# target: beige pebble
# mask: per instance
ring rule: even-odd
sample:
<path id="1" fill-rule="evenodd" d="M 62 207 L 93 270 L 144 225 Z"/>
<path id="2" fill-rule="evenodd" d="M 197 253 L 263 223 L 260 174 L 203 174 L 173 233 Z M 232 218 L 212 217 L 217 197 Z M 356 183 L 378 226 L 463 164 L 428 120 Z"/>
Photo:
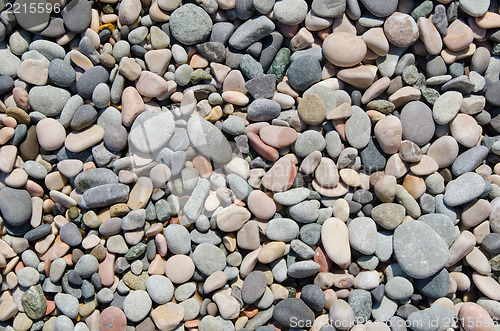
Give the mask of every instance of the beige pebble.
<path id="1" fill-rule="evenodd" d="M 376 76 L 376 71 L 373 70 L 373 66 L 365 65 L 361 65 L 356 67 L 345 69 L 340 70 L 337 75 L 339 79 L 349 84 L 362 89 L 366 89 L 372 85 L 374 80 Z"/>
<path id="2" fill-rule="evenodd" d="M 482 129 L 481 128 L 473 117 L 469 115 L 459 113 L 455 118 L 450 124 L 450 132 L 457 142 L 466 147 L 470 148 L 475 146 L 478 142 L 481 136 Z"/>
<path id="3" fill-rule="evenodd" d="M 488 275 L 491 271 L 491 267 L 487 257 L 484 254 L 479 248 L 475 247 L 474 247 L 470 253 L 465 256 L 465 258 L 468 264 L 476 271 L 484 275 Z"/>
<path id="4" fill-rule="evenodd" d="M 136 183 L 130 192 L 128 201 L 127 205 L 131 210 L 145 208 L 151 196 L 153 189 L 153 184 L 150 178 L 146 177 L 139 177 Z"/>
<path id="5" fill-rule="evenodd" d="M 365 57 L 367 49 L 365 43 L 361 37 L 344 32 L 336 32 L 329 35 L 323 42 L 323 51 L 326 59 L 335 65 L 342 67 L 350 67 L 359 63 Z"/>
<path id="6" fill-rule="evenodd" d="M 66 132 L 64 128 L 60 122 L 54 119 L 50 118 L 44 118 L 37 123 L 36 128 L 37 138 L 39 143 L 42 148 L 48 151 L 52 151 L 57 149 L 63 145 L 66 138 Z"/>
<path id="7" fill-rule="evenodd" d="M 448 261 L 445 266 L 446 267 L 452 266 L 472 251 L 476 243 L 475 237 L 470 231 L 465 230 L 456 238 L 454 242 L 450 248 L 448 255 Z"/>
<path id="8" fill-rule="evenodd" d="M 430 54 L 437 55 L 441 52 L 442 48 L 442 40 L 440 34 L 430 19 L 424 17 L 420 17 L 417 22 L 419 30 L 420 39 L 424 44 L 426 49 Z"/>
<path id="9" fill-rule="evenodd" d="M 439 167 L 437 163 L 432 157 L 425 155 L 423 155 L 420 161 L 410 166 L 410 171 L 414 173 L 416 175 L 423 176 L 428 175 L 433 173 L 439 169 Z"/>
<path id="10" fill-rule="evenodd" d="M 321 239 L 328 257 L 335 263 L 341 267 L 345 267 L 350 264 L 351 254 L 348 230 L 346 224 L 341 220 L 337 218 L 328 218 L 323 224 L 321 232 Z"/>
<path id="11" fill-rule="evenodd" d="M 251 216 L 250 212 L 246 208 L 233 204 L 219 211 L 216 216 L 217 227 L 222 231 L 227 232 L 231 232 L 239 230 L 250 218 Z"/>
<path id="12" fill-rule="evenodd" d="M 249 98 L 244 94 L 240 92 L 234 91 L 227 91 L 222 93 L 222 97 L 225 101 L 238 106 L 244 106 L 248 104 L 249 100 Z"/>
<path id="13" fill-rule="evenodd" d="M 17 153 L 17 147 L 13 145 L 5 145 L 0 148 L 0 171 L 1 171 L 5 173 L 9 173 L 13 170 L 16 159 Z"/>
<path id="14" fill-rule="evenodd" d="M 409 15 L 400 12 L 396 12 L 387 18 L 384 24 L 384 29 L 386 36 L 390 43 L 398 47 L 407 47 L 411 45 L 418 39 L 419 35 L 419 30 L 417 24 L 413 18 Z"/>
<path id="15" fill-rule="evenodd" d="M 18 77 L 26 82 L 30 84 L 37 85 L 45 85 L 48 80 L 48 66 L 46 61 L 41 60 L 29 59 L 25 59 L 21 64 L 18 70 Z"/>
<path id="16" fill-rule="evenodd" d="M 65 139 L 65 147 L 70 151 L 76 153 L 80 152 L 102 141 L 104 134 L 104 129 L 97 125 L 93 125 L 83 130 L 71 132 Z"/>
<path id="17" fill-rule="evenodd" d="M 452 22 L 448 27 L 447 35 L 443 37 L 443 41 L 446 46 L 452 51 L 460 51 L 466 49 L 472 42 L 474 37 L 473 32 L 462 20 L 457 19 Z"/>
<path id="18" fill-rule="evenodd" d="M 166 80 L 162 77 L 154 73 L 147 71 L 142 71 L 139 77 L 136 82 L 135 87 L 140 94 L 147 97 L 158 97 L 163 95 L 168 91 L 170 87 Z"/>
<path id="19" fill-rule="evenodd" d="M 384 56 L 388 54 L 389 50 L 389 43 L 385 35 L 384 31 L 382 27 L 374 27 L 366 31 L 362 36 L 363 41 L 366 43 L 367 47 L 377 54 L 379 56 Z"/>

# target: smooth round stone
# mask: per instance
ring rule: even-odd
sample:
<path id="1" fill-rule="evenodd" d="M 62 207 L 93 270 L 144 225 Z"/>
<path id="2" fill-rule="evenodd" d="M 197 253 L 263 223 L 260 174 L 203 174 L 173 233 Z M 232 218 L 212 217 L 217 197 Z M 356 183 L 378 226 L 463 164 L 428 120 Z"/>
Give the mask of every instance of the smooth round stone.
<path id="1" fill-rule="evenodd" d="M 329 313 L 332 326 L 335 325 L 335 329 L 348 330 L 354 325 L 354 312 L 350 305 L 346 301 L 339 299 L 334 301 L 330 308 Z"/>
<path id="2" fill-rule="evenodd" d="M 70 222 L 63 225 L 60 230 L 59 233 L 61 240 L 71 246 L 77 246 L 81 243 L 82 239 L 82 236 L 77 226 L 73 223 Z"/>
<path id="3" fill-rule="evenodd" d="M 239 135 L 244 133 L 245 127 L 245 123 L 243 119 L 241 117 L 237 116 L 230 116 L 223 122 L 222 129 L 223 131 L 235 136 Z"/>
<path id="4" fill-rule="evenodd" d="M 405 300 L 411 297 L 414 293 L 414 289 L 412 284 L 407 278 L 397 276 L 392 278 L 388 280 L 385 286 L 385 294 L 390 298 L 394 300 Z"/>
<path id="5" fill-rule="evenodd" d="M 150 110 L 152 111 L 146 111 L 140 114 L 135 120 L 130 130 L 129 139 L 133 147 L 139 151 L 145 153 L 152 153 L 161 149 L 168 141 L 174 132 L 175 126 L 174 120 L 172 114 L 169 112 L 161 112 Z"/>
<path id="6" fill-rule="evenodd" d="M 84 255 L 80 258 L 75 266 L 75 271 L 80 277 L 85 278 L 89 278 L 97 271 L 99 267 L 99 263 L 97 259 L 93 255 L 87 254 L 88 255 Z"/>
<path id="7" fill-rule="evenodd" d="M 366 322 L 369 318 L 371 314 L 372 306 L 373 302 L 371 293 L 366 290 L 360 289 L 356 289 L 349 293 L 348 300 L 349 305 L 353 311 L 355 320 L 359 323 Z"/>
<path id="8" fill-rule="evenodd" d="M 367 50 L 366 44 L 361 37 L 345 32 L 334 32 L 325 39 L 323 43 L 323 51 L 325 56 L 328 61 L 337 66 L 344 67 L 351 67 L 361 62 L 365 57 Z"/>
<path id="9" fill-rule="evenodd" d="M 311 5 L 311 8 L 315 15 L 322 17 L 329 18 L 337 18 L 342 17 L 345 11 L 346 7 L 346 0 L 314 0 Z"/>
<path id="10" fill-rule="evenodd" d="M 276 206 L 273 200 L 267 195 L 263 192 L 259 190 L 253 190 L 248 197 L 248 207 L 251 212 L 258 218 L 265 220 L 266 219 L 270 219 L 275 214 L 276 210 Z"/>
<path id="11" fill-rule="evenodd" d="M 460 321 L 463 321 L 464 329 L 468 331 L 489 330 L 494 329 L 494 321 L 487 310 L 480 305 L 476 303 L 471 302 L 467 302 L 460 306 L 460 310 L 458 312 L 458 317 Z"/>
<path id="12" fill-rule="evenodd" d="M 152 306 L 152 302 L 150 297 L 146 291 L 140 290 L 136 290 L 129 293 L 126 297 L 123 303 L 123 310 L 127 319 L 133 322 L 139 322 L 143 320 L 150 313 Z"/>
<path id="13" fill-rule="evenodd" d="M 187 4 L 178 8 L 171 14 L 169 24 L 170 22 L 170 31 L 174 37 L 180 42 L 186 45 L 193 45 L 205 41 L 208 37 L 212 28 L 212 20 L 205 10 L 200 7 L 193 4 Z"/>
<path id="14" fill-rule="evenodd" d="M 73 130 L 81 130 L 85 128 L 94 123 L 98 116 L 98 114 L 94 107 L 90 105 L 83 105 L 78 107 L 72 118 L 70 125 Z"/>
<path id="15" fill-rule="evenodd" d="M 249 120 L 262 122 L 264 121 L 268 121 L 277 117 L 278 117 L 281 111 L 281 107 L 278 102 L 268 99 L 260 98 L 254 100 L 248 107 L 247 111 L 247 115 Z"/>
<path id="16" fill-rule="evenodd" d="M 468 0 L 460 0 L 459 4 L 461 9 L 466 13 L 471 16 L 475 17 L 479 17 L 482 16 L 487 12 L 490 5 L 490 0 L 482 0 L 478 1 Z"/>
<path id="17" fill-rule="evenodd" d="M 260 129 L 259 134 L 263 142 L 275 148 L 283 148 L 292 145 L 297 139 L 298 135 L 296 130 L 291 128 L 279 126 L 269 125 L 271 126 L 266 126 Z"/>
<path id="18" fill-rule="evenodd" d="M 168 302 L 172 299 L 174 292 L 174 288 L 171 281 L 167 277 L 160 275 L 151 275 L 146 282 L 146 288 L 150 298 L 157 304 L 164 304 Z"/>
<path id="19" fill-rule="evenodd" d="M 68 28 L 68 30 L 74 33 L 80 33 L 85 31 L 89 27 L 91 20 L 92 13 L 91 10 L 91 4 L 86 0 L 79 0 L 75 1 L 72 1 L 65 6 L 61 12 L 62 17 L 64 21 L 64 25 Z"/>
<path id="20" fill-rule="evenodd" d="M 122 150 L 127 145 L 128 133 L 126 129 L 122 125 L 118 124 L 113 124 L 106 127 L 103 138 L 104 143 L 106 147 L 112 151 L 118 152 Z"/>
<path id="21" fill-rule="evenodd" d="M 430 226 L 420 221 L 414 221 L 399 225 L 394 232 L 393 240 L 395 257 L 403 270 L 410 276 L 417 279 L 421 279 L 429 277 L 440 271 L 444 266 L 448 259 L 448 247 L 443 238 L 436 233 Z"/>
<path id="22" fill-rule="evenodd" d="M 307 14 L 308 8 L 307 3 L 303 0 L 280 0 L 275 3 L 274 8 L 274 15 L 278 21 L 284 24 L 289 25 L 293 25 L 301 23 L 305 18 Z"/>
<path id="23" fill-rule="evenodd" d="M 188 120 L 187 130 L 189 138 L 194 147 L 206 157 L 217 163 L 227 163 L 231 160 L 232 154 L 232 150 L 227 139 L 217 127 L 199 116 L 193 116 Z"/>
<path id="24" fill-rule="evenodd" d="M 435 102 L 433 106 L 433 115 L 434 121 L 438 124 L 443 125 L 448 123 L 453 120 L 460 110 L 462 104 L 463 98 L 462 94 L 460 92 L 452 91 L 447 91 L 440 96 Z"/>
<path id="25" fill-rule="evenodd" d="M 371 219 L 367 217 L 359 217 L 354 219 L 350 222 L 348 226 L 349 236 L 349 242 L 352 248 L 365 255 L 371 255 L 376 252 L 377 246 L 377 231 L 375 222 Z"/>
<path id="26" fill-rule="evenodd" d="M 44 179 L 47 175 L 47 170 L 43 165 L 39 163 L 34 161 L 29 160 L 25 162 L 23 167 L 24 169 L 30 177 L 37 179 Z"/>
<path id="27" fill-rule="evenodd" d="M 225 269 L 226 263 L 226 257 L 223 251 L 216 247 L 215 245 L 207 243 L 203 243 L 198 245 L 194 251 L 192 257 L 195 265 L 199 271 L 208 276 L 217 271 Z"/>
<path id="28" fill-rule="evenodd" d="M 347 226 L 343 221 L 337 218 L 329 218 L 323 223 L 321 233 L 321 238 L 325 251 L 330 259 L 339 266 L 344 266 L 349 264 L 351 259 L 351 254 L 349 242 L 349 232 Z"/>
<path id="29" fill-rule="evenodd" d="M 379 120 L 375 126 L 374 130 L 375 136 L 382 150 L 386 153 L 390 155 L 396 153 L 399 149 L 401 144 L 402 138 L 402 127 L 401 122 L 396 116 L 389 115 Z"/>
<path id="30" fill-rule="evenodd" d="M 243 285 L 241 291 L 241 295 L 244 302 L 248 304 L 252 304 L 262 297 L 266 288 L 267 280 L 265 274 L 261 271 L 252 271 L 244 280 Z"/>
<path id="31" fill-rule="evenodd" d="M 69 294 L 63 293 L 57 293 L 54 298 L 55 303 L 56 307 L 60 310 L 61 313 L 72 319 L 76 318 L 78 316 L 79 308 L 79 304 L 78 299 L 73 296 Z"/>
<path id="32" fill-rule="evenodd" d="M 307 124 L 312 125 L 318 125 L 322 123 L 325 117 L 325 110 L 322 99 L 319 95 L 313 93 L 309 93 L 302 98 L 298 106 L 298 114 L 301 119 Z"/>
<path id="33" fill-rule="evenodd" d="M 38 284 L 40 277 L 38 270 L 32 267 L 24 267 L 17 272 L 17 280 L 19 284 L 20 285 L 24 287 L 29 287 Z"/>
<path id="34" fill-rule="evenodd" d="M 48 151 L 52 151 L 57 149 L 63 145 L 66 138 L 66 131 L 59 121 L 51 118 L 44 118 L 37 123 L 36 128 L 37 138 L 40 145 L 44 150 Z"/>
<path id="35" fill-rule="evenodd" d="M 483 193 L 485 186 L 485 182 L 483 178 L 478 174 L 473 172 L 468 172 L 449 182 L 446 186 L 446 190 L 444 196 L 444 201 L 447 205 L 452 206 L 456 206 L 464 204 L 473 200 L 478 197 Z"/>
<path id="36" fill-rule="evenodd" d="M 191 246 L 189 233 L 185 227 L 179 224 L 171 224 L 166 227 L 164 231 L 164 235 L 167 241 L 169 251 L 175 254 L 186 254 L 190 252 Z"/>
<path id="37" fill-rule="evenodd" d="M 76 84 L 76 88 L 79 94 L 85 99 L 91 100 L 93 92 L 96 86 L 102 83 L 107 83 L 109 78 L 109 73 L 104 67 L 100 66 L 96 66 L 89 69 L 82 74 L 79 78 Z"/>
<path id="38" fill-rule="evenodd" d="M 449 288 L 449 273 L 446 269 L 442 269 L 439 273 L 428 278 L 422 279 L 417 280 L 416 285 L 417 290 L 422 294 L 430 298 L 437 298 L 444 297 L 447 295 Z"/>
<path id="39" fill-rule="evenodd" d="M 482 162 L 486 158 L 488 154 L 488 148 L 485 146 L 475 146 L 459 155 L 453 163 L 452 166 L 452 173 L 457 176 L 461 175 L 467 172 L 474 171 Z"/>
<path id="40" fill-rule="evenodd" d="M 299 227 L 297 223 L 291 219 L 287 218 L 275 218 L 268 222 L 265 233 L 267 237 L 271 240 L 275 240 L 287 242 L 291 241 L 297 237 L 299 233 Z"/>
<path id="41" fill-rule="evenodd" d="M 185 255 L 179 254 L 173 256 L 169 258 L 165 264 L 165 274 L 173 283 L 178 284 L 182 284 L 188 281 L 193 275 L 195 270 L 195 266 L 192 259 Z"/>
<path id="42" fill-rule="evenodd" d="M 58 58 L 51 61 L 48 70 L 48 76 L 51 81 L 55 84 L 61 87 L 69 87 L 75 82 L 76 78 L 76 72 L 70 64 L 63 60 Z"/>
<path id="43" fill-rule="evenodd" d="M 449 136 L 444 136 L 437 139 L 432 143 L 427 151 L 427 155 L 433 158 L 438 164 L 439 168 L 447 167 L 453 163 L 457 157 L 459 152 L 459 147 L 457 141 L 453 137 Z"/>
<path id="44" fill-rule="evenodd" d="M 382 0 L 361 0 L 361 2 L 365 7 L 369 11 L 374 15 L 378 17 L 386 17 L 392 14 L 397 10 L 398 2 L 397 0 L 390 0 L 386 1 Z"/>
<path id="45" fill-rule="evenodd" d="M 320 63 L 318 59 L 309 55 L 299 57 L 299 58 L 292 62 L 287 72 L 288 82 L 291 86 L 299 91 L 304 91 L 312 85 L 317 82 L 321 79 L 321 71 L 322 71 Z"/>
<path id="46" fill-rule="evenodd" d="M 32 111 L 37 111 L 47 116 L 51 117 L 59 115 L 63 109 L 64 106 L 69 99 L 71 95 L 67 90 L 47 85 L 48 86 L 36 86 L 30 89 L 29 94 L 29 101 Z"/>
<path id="47" fill-rule="evenodd" d="M 434 135 L 435 127 L 431 109 L 425 104 L 419 101 L 411 101 L 403 107 L 400 115 L 400 119 L 402 126 L 402 130 L 403 138 L 412 141 L 420 146 L 424 145 L 431 140 Z"/>
<path id="48" fill-rule="evenodd" d="M 0 210 L 5 223 L 12 226 L 20 226 L 24 224 L 31 218 L 32 208 L 31 196 L 26 190 L 20 189 L 14 189 L 7 187 L 0 190 Z"/>
<path id="49" fill-rule="evenodd" d="M 110 331 L 121 330 L 126 329 L 127 324 L 127 320 L 125 315 L 123 311 L 119 308 L 115 306 L 109 306 L 102 311 L 99 316 L 99 329 L 103 331 Z"/>
<path id="50" fill-rule="evenodd" d="M 305 323 L 301 325 L 312 325 L 315 318 L 314 312 L 308 307 L 304 301 L 298 298 L 286 298 L 278 303 L 273 310 L 272 317 L 281 325 L 288 328 L 299 325 L 298 323 Z M 294 320 L 296 323 L 294 326 Z"/>
<path id="51" fill-rule="evenodd" d="M 299 157 L 305 157 L 315 151 L 322 151 L 326 147 L 326 143 L 324 138 L 318 131 L 308 130 L 299 135 L 294 145 L 294 149 L 296 153 Z"/>
<path id="52" fill-rule="evenodd" d="M 75 181 L 75 186 L 79 191 L 83 192 L 91 188 L 107 184 L 118 183 L 118 176 L 114 172 L 109 169 L 103 168 L 98 168 L 94 169 L 90 169 L 86 171 L 82 172 L 76 176 Z"/>
<path id="53" fill-rule="evenodd" d="M 370 140 L 371 132 L 371 124 L 370 119 L 366 113 L 360 108 L 355 106 L 352 109 L 353 112 L 350 118 L 346 121 L 345 128 L 345 134 L 347 140 L 351 146 L 357 149 L 362 149 L 367 146 Z"/>
<path id="54" fill-rule="evenodd" d="M 474 34 L 472 29 L 466 24 L 463 21 L 456 19 L 448 26 L 447 33 L 443 38 L 444 44 L 452 51 L 460 51 L 466 48 L 470 45 L 474 38 Z"/>
<path id="55" fill-rule="evenodd" d="M 409 15 L 400 12 L 396 12 L 389 16 L 386 20 L 384 24 L 384 31 L 389 42 L 397 47 L 409 47 L 417 40 L 419 36 L 419 32 L 417 24 L 413 18 Z"/>
<path id="56" fill-rule="evenodd" d="M 459 113 L 453 120 L 450 124 L 450 131 L 452 135 L 457 141 L 457 142 L 466 147 L 469 148 L 476 146 L 481 136 L 482 129 L 481 128 L 473 117 L 469 115 Z"/>

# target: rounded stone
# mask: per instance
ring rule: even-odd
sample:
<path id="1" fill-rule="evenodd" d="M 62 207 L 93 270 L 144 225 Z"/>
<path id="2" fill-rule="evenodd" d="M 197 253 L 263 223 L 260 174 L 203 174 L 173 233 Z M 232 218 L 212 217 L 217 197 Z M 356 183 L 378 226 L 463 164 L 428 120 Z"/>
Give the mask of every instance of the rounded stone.
<path id="1" fill-rule="evenodd" d="M 170 31 L 174 37 L 180 42 L 186 45 L 193 45 L 205 41 L 208 37 L 212 28 L 212 20 L 205 10 L 200 7 L 193 4 L 187 4 L 178 8 L 171 14 L 169 24 L 170 22 Z"/>
<path id="2" fill-rule="evenodd" d="M 147 292 L 142 290 L 135 290 L 128 294 L 123 302 L 123 308 L 125 315 L 127 319 L 133 322 L 139 322 L 143 320 L 150 313 L 152 305 L 151 299 Z"/>
<path id="3" fill-rule="evenodd" d="M 328 61 L 337 66 L 344 67 L 351 67 L 361 62 L 365 57 L 367 50 L 366 44 L 361 37 L 345 32 L 334 32 L 325 39 L 323 43 L 323 51 L 325 56 Z"/>
<path id="4" fill-rule="evenodd" d="M 299 58 L 292 62 L 290 66 L 287 71 L 288 81 L 292 87 L 300 91 L 304 91 L 312 85 L 317 82 L 321 79 L 321 66 L 319 60 L 315 57 L 308 55 L 299 57 Z"/>
<path id="5" fill-rule="evenodd" d="M 225 269 L 226 263 L 226 257 L 223 251 L 214 245 L 207 243 L 203 243 L 198 245 L 194 251 L 192 257 L 195 265 L 199 271 L 208 276 L 217 271 Z"/>
<path id="6" fill-rule="evenodd" d="M 409 15 L 400 12 L 396 12 L 387 18 L 384 24 L 384 31 L 389 42 L 397 47 L 409 47 L 418 39 L 419 35 L 419 30 L 417 24 L 413 18 Z"/>
<path id="7" fill-rule="evenodd" d="M 394 233 L 393 239 L 394 249 L 394 253 L 397 260 L 402 269 L 409 275 L 414 278 L 421 279 L 426 278 L 435 274 L 441 270 L 447 262 L 448 258 L 448 247 L 443 238 L 436 233 L 430 226 L 420 221 L 412 221 L 414 222 L 405 223 L 397 227 Z"/>

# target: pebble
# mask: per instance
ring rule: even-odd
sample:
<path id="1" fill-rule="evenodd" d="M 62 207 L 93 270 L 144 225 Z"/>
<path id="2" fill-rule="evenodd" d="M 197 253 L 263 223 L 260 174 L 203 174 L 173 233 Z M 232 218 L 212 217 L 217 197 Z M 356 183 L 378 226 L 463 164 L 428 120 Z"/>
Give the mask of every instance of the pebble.
<path id="1" fill-rule="evenodd" d="M 444 196 L 444 201 L 447 205 L 452 206 L 456 206 L 461 205 L 473 200 L 478 197 L 483 193 L 485 186 L 485 182 L 483 178 L 479 175 L 473 172 L 469 172 L 461 175 L 457 178 L 449 182 L 446 186 L 446 190 Z"/>
<path id="2" fill-rule="evenodd" d="M 297 323 L 301 323 L 303 325 L 311 325 L 314 320 L 314 313 L 304 302 L 304 301 L 298 298 L 288 298 L 279 302 L 275 307 L 272 314 L 273 318 L 281 325 L 285 327 L 292 327 L 295 322 L 295 326 L 301 325 Z"/>
<path id="3" fill-rule="evenodd" d="M 402 269 L 409 275 L 414 278 L 421 279 L 432 276 L 441 270 L 447 262 L 448 247 L 442 238 L 429 226 L 422 222 L 415 221 L 403 224 L 396 228 L 393 239 L 394 243 L 394 253 L 397 260 Z"/>

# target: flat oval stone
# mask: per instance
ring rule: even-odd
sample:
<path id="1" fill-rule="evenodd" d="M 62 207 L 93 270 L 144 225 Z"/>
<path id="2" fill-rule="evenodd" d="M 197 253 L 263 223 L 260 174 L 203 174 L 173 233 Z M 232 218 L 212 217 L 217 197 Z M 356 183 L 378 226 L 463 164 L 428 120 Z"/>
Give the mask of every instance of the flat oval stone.
<path id="1" fill-rule="evenodd" d="M 159 112 L 150 110 L 152 111 L 146 111 L 137 116 L 130 130 L 129 139 L 132 146 L 141 152 L 146 153 L 152 153 L 161 149 L 169 140 L 174 132 L 175 126 L 174 120 L 172 114 L 169 112 Z"/>
<path id="2" fill-rule="evenodd" d="M 14 226 L 19 226 L 24 224 L 31 218 L 32 208 L 31 198 L 29 193 L 25 190 L 21 189 L 15 189 L 7 187 L 0 190 L 0 209 L 3 218 L 7 224 Z"/>
<path id="3" fill-rule="evenodd" d="M 232 150 L 226 138 L 219 129 L 212 124 L 201 117 L 197 116 L 193 116 L 188 120 L 187 129 L 188 135 L 194 147 L 206 157 L 211 159 L 215 162 L 220 163 L 227 163 L 231 160 L 232 154 Z"/>
<path id="4" fill-rule="evenodd" d="M 323 43 L 323 52 L 328 61 L 337 66 L 344 67 L 351 67 L 361 62 L 365 57 L 367 50 L 366 44 L 361 37 L 345 32 L 334 32 L 325 39 Z"/>
<path id="5" fill-rule="evenodd" d="M 409 15 L 400 12 L 396 12 L 389 16 L 386 20 L 384 24 L 384 31 L 386 35 L 389 42 L 397 47 L 409 47 L 417 40 L 419 36 L 419 32 L 418 27 L 414 19 Z"/>
<path id="6" fill-rule="evenodd" d="M 178 8 L 171 14 L 169 24 L 170 22 L 170 31 L 177 40 L 186 45 L 193 45 L 205 41 L 208 37 L 212 28 L 212 21 L 207 12 L 200 7 L 193 4 L 187 4 Z"/>
<path id="7" fill-rule="evenodd" d="M 393 240 L 394 246 L 394 253 L 397 260 L 402 269 L 410 276 L 417 279 L 421 279 L 429 277 L 440 271 L 446 265 L 448 258 L 448 247 L 444 240 L 428 225 L 420 221 L 414 221 L 398 226 L 394 232 Z"/>
<path id="8" fill-rule="evenodd" d="M 403 138 L 410 140 L 420 146 L 425 145 L 434 136 L 435 126 L 431 110 L 425 103 L 418 101 L 412 101 L 404 106 L 401 112 L 400 119 L 402 127 Z"/>
<path id="9" fill-rule="evenodd" d="M 355 106 L 352 108 L 353 112 L 350 118 L 346 121 L 345 128 L 345 132 L 346 138 L 351 146 L 357 149 L 362 149 L 367 146 L 370 140 L 371 132 L 371 124 L 369 116 L 360 108 Z"/>
<path id="10" fill-rule="evenodd" d="M 223 251 L 214 245 L 207 243 L 203 243 L 198 245 L 194 251 L 192 257 L 194 263 L 199 270 L 199 271 L 208 276 L 209 276 L 215 272 L 224 269 L 226 265 L 226 257 Z"/>
<path id="11" fill-rule="evenodd" d="M 398 1 L 396 0 L 387 0 L 389 1 L 381 0 L 361 0 L 361 2 L 365 7 L 369 11 L 374 15 L 378 17 L 386 17 L 392 14 L 396 11 L 398 5 Z"/>
<path id="12" fill-rule="evenodd" d="M 281 111 L 281 107 L 278 102 L 273 100 L 260 98 L 261 99 L 255 99 L 248 107 L 247 114 L 249 120 L 256 121 L 268 121 L 277 117 L 278 117 Z"/>
<path id="13" fill-rule="evenodd" d="M 278 303 L 275 307 L 272 313 L 272 317 L 281 325 L 289 328 L 294 326 L 293 321 L 299 321 L 310 324 L 303 324 L 306 325 L 312 325 L 315 316 L 313 311 L 299 298 L 286 298 Z"/>
<path id="14" fill-rule="evenodd" d="M 265 233 L 267 237 L 271 240 L 275 240 L 280 241 L 289 242 L 296 238 L 299 232 L 299 227 L 297 223 L 291 219 L 287 218 L 275 218 L 268 222 Z"/>
<path id="15" fill-rule="evenodd" d="M 457 157 L 459 152 L 459 147 L 457 141 L 453 137 L 449 136 L 444 136 L 437 139 L 432 143 L 427 151 L 427 155 L 433 158 L 438 164 L 439 168 L 447 167 L 453 163 Z"/>
<path id="16" fill-rule="evenodd" d="M 259 134 L 260 137 L 264 143 L 275 148 L 283 148 L 292 145 L 296 140 L 298 136 L 296 129 L 281 126 L 269 125 L 271 126 L 266 126 L 260 129 Z"/>
<path id="17" fill-rule="evenodd" d="M 37 138 L 39 143 L 42 148 L 48 151 L 52 151 L 57 149 L 63 145 L 66 137 L 66 131 L 59 121 L 51 118 L 46 118 L 39 121 L 36 126 Z"/>
<path id="18" fill-rule="evenodd" d="M 60 114 L 64 106 L 71 96 L 71 95 L 67 90 L 60 88 L 46 85 L 48 86 L 36 86 L 30 89 L 29 94 L 29 102 L 32 110 L 37 111 L 45 115 L 50 117 L 54 117 Z"/>
<path id="19" fill-rule="evenodd" d="M 468 172 L 451 181 L 446 185 L 446 190 L 444 196 L 444 201 L 447 205 L 452 206 L 456 206 L 464 204 L 473 200 L 478 197 L 483 193 L 485 186 L 485 182 L 483 178 L 478 174 L 473 172 Z"/>
<path id="20" fill-rule="evenodd" d="M 88 1 L 84 0 L 78 0 L 76 1 L 72 1 L 65 6 L 61 12 L 62 17 L 64 21 L 64 25 L 68 28 L 68 30 L 74 33 L 80 33 L 85 31 L 89 27 L 91 20 L 91 5 Z"/>
<path id="21" fill-rule="evenodd" d="M 107 83 L 109 78 L 109 73 L 104 67 L 100 66 L 96 66 L 89 69 L 82 74 L 78 79 L 76 84 L 76 88 L 79 94 L 85 99 L 91 100 L 93 92 L 96 86 L 102 83 Z"/>
<path id="22" fill-rule="evenodd" d="M 351 254 L 349 240 L 349 233 L 346 224 L 338 218 L 329 218 L 323 223 L 321 233 L 321 240 L 328 257 L 335 263 L 340 266 L 344 266 L 350 264 Z"/>

